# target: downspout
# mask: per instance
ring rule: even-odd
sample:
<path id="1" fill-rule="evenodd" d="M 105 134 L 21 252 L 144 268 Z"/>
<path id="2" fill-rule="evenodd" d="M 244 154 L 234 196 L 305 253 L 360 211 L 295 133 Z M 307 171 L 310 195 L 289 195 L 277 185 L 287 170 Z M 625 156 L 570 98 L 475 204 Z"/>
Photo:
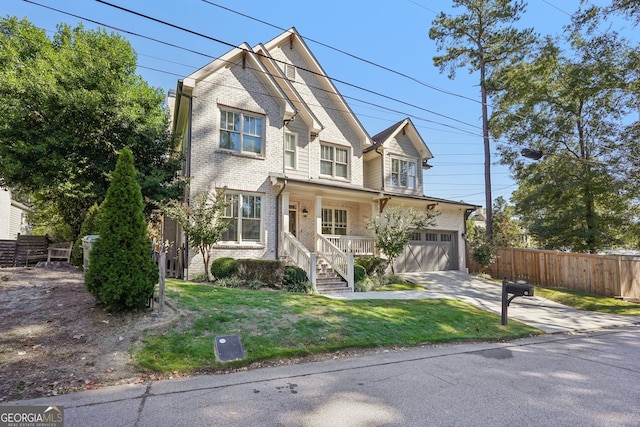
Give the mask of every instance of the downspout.
<path id="1" fill-rule="evenodd" d="M 279 259 L 279 241 L 281 233 L 278 234 L 278 230 L 280 229 L 280 218 L 281 214 L 280 209 L 281 201 L 280 203 L 280 198 L 285 189 L 287 185 L 287 179 L 285 178 L 283 182 L 283 186 L 277 194 L 276 197 L 276 232 L 277 236 L 275 241 L 276 259 Z"/>
<path id="2" fill-rule="evenodd" d="M 188 120 L 187 129 L 186 148 L 185 175 L 187 179 L 185 193 L 184 201 L 188 206 L 190 202 L 190 189 L 191 167 L 191 149 L 192 141 L 193 97 L 187 94 L 182 91 L 182 85 L 177 92 L 188 99 Z M 183 279 L 187 281 L 188 275 L 188 271 L 189 247 L 188 238 L 185 233 L 183 236 L 184 251 L 183 258 L 184 256 Z"/>

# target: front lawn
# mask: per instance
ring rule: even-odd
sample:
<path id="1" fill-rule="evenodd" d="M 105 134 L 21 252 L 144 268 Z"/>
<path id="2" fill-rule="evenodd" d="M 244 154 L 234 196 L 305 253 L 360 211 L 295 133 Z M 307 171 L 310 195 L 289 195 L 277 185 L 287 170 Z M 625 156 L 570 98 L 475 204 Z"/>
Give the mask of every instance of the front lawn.
<path id="1" fill-rule="evenodd" d="M 578 291 L 561 288 L 552 288 L 536 287 L 534 293 L 538 296 L 561 303 L 562 304 L 584 310 L 623 315 L 636 316 L 640 316 L 640 304 L 629 302 L 623 300 L 607 297 L 598 296 Z"/>
<path id="2" fill-rule="evenodd" d="M 448 299 L 430 300 L 374 300 L 338 301 L 319 296 L 273 291 L 256 291 L 241 289 L 231 289 L 167 279 L 167 301 L 187 313 L 183 318 L 183 326 L 167 334 L 146 337 L 144 347 L 134 351 L 136 361 L 142 368 L 162 372 L 210 372 L 229 367 L 238 367 L 265 360 L 304 356 L 350 348 L 364 348 L 382 346 L 409 346 L 427 343 L 467 340 L 497 340 L 510 339 L 537 334 L 538 330 L 514 321 L 507 326 L 500 326 L 500 317 L 462 302 Z M 221 363 L 215 359 L 213 348 L 214 336 L 239 333 L 248 356 L 240 361 Z"/>

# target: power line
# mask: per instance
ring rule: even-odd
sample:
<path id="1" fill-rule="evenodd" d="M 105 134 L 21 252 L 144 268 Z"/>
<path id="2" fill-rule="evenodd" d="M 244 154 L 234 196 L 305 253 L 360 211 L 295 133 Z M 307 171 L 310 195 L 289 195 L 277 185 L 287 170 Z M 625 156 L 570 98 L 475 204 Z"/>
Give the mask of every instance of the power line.
<path id="1" fill-rule="evenodd" d="M 372 61 L 314 39 L 301 35 L 300 36 L 301 38 L 350 57 L 357 60 L 397 75 L 410 80 L 423 86 L 439 92 L 481 104 L 482 102 L 476 99 L 452 92 L 427 83 L 409 75 Z M 230 8 L 213 2 L 208 0 L 200 0 L 203 2 L 243 17 L 263 24 L 282 31 L 287 31 L 287 29 L 280 27 L 276 25 Z M 414 2 L 414 4 L 420 5 Z"/>
<path id="2" fill-rule="evenodd" d="M 70 16 L 108 28 L 131 35 L 139 37 L 190 52 L 216 60 L 222 59 L 211 55 L 191 49 L 190 49 L 131 31 L 120 28 L 49 6 L 41 4 L 31 0 L 22 0 L 25 2 Z M 452 128 L 473 136 L 481 136 L 465 129 L 459 128 L 445 123 L 439 122 L 396 110 L 367 101 L 351 97 L 347 97 L 343 95 L 343 97 L 355 100 L 392 112 L 409 116 L 416 120 L 440 125 L 445 127 Z M 180 79 L 184 75 L 154 68 L 139 65 L 137 67 L 176 76 Z M 416 108 L 457 121 L 472 127 L 478 127 L 420 107 L 414 106 Z M 331 79 L 331 78 L 313 71 L 300 68 L 301 69 L 326 78 Z M 310 87 L 328 93 L 333 93 L 326 89 L 307 85 Z M 273 76 L 269 73 L 246 66 L 254 71 Z M 356 85 L 351 85 L 339 80 L 335 80 L 344 84 L 358 88 Z M 221 43 L 236 48 L 238 47 L 226 42 Z M 333 110 L 345 112 L 349 113 L 349 111 L 334 109 Z M 413 105 L 397 100 L 399 102 L 411 106 Z M 244 49 L 240 49 L 248 52 L 255 53 Z M 101 3 L 105 3 L 100 0 L 95 0 Z M 376 94 L 373 90 L 368 92 Z M 265 95 L 273 97 L 270 93 Z M 281 63 L 273 58 L 268 58 Z M 154 17 L 149 19 L 155 20 Z M 385 97 L 383 94 L 379 96 Z M 135 11 L 134 14 L 139 14 Z"/>

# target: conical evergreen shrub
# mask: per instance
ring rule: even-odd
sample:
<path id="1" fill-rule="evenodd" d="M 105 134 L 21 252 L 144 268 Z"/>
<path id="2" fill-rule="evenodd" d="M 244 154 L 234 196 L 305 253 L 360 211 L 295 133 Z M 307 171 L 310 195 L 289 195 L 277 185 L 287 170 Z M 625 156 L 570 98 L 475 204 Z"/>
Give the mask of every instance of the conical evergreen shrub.
<path id="1" fill-rule="evenodd" d="M 107 309 L 115 311 L 130 311 L 142 308 L 145 304 L 146 299 L 152 296 L 154 287 L 158 279 L 157 267 L 151 257 L 152 244 L 147 234 L 146 222 L 143 211 L 143 201 L 139 184 L 137 183 L 132 151 L 125 147 L 121 152 L 115 169 L 111 176 L 111 183 L 105 199 L 99 208 L 98 223 L 99 238 L 94 242 L 91 252 L 89 266 L 85 274 L 85 286 L 98 302 L 104 303 Z"/>

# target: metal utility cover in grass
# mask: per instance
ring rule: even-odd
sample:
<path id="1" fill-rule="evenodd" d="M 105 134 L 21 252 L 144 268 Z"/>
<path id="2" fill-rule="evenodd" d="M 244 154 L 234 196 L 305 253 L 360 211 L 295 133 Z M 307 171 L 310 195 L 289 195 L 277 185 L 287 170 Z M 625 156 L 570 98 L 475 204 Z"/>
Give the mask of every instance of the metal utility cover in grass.
<path id="1" fill-rule="evenodd" d="M 225 362 L 242 359 L 246 357 L 246 355 L 239 335 L 236 334 L 232 335 L 224 335 L 215 337 L 214 345 L 215 355 L 218 360 L 222 362 Z"/>

